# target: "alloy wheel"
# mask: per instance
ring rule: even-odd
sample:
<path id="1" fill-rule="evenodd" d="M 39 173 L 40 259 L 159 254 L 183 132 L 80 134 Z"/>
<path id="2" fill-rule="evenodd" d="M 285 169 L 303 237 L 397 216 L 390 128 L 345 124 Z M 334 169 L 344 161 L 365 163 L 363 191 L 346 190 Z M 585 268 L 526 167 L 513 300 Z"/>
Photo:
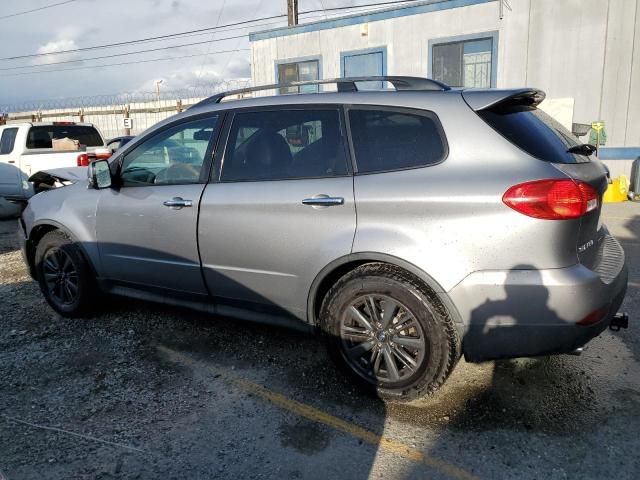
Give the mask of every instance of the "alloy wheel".
<path id="1" fill-rule="evenodd" d="M 78 273 L 74 264 L 70 256 L 63 250 L 58 248 L 48 251 L 43 260 L 43 273 L 45 282 L 49 293 L 52 299 L 61 305 L 70 305 L 74 303 L 78 296 L 79 284 Z"/>
<path id="2" fill-rule="evenodd" d="M 370 294 L 358 298 L 349 304 L 341 316 L 340 333 L 344 357 L 352 368 L 361 376 L 371 382 L 393 384 L 404 381 L 418 371 L 426 356 L 427 344 L 422 327 L 412 312 L 402 303 L 386 295 Z"/>

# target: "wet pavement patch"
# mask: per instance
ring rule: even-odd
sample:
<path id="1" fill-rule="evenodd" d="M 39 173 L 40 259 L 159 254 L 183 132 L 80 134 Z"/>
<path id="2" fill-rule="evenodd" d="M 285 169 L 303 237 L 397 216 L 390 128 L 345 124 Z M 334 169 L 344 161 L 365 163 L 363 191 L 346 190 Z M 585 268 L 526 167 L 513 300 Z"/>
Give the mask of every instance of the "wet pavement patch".
<path id="1" fill-rule="evenodd" d="M 293 423 L 283 423 L 279 430 L 279 435 L 283 446 L 293 448 L 302 453 L 309 455 L 325 450 L 329 446 L 333 433 L 328 427 L 302 419 L 301 419 Z"/>

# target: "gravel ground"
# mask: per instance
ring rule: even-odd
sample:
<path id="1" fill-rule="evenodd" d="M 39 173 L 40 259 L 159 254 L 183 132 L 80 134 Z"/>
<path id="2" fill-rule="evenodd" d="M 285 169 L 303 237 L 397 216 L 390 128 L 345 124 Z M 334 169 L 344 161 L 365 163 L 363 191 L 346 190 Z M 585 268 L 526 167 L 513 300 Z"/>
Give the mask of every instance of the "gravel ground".
<path id="1" fill-rule="evenodd" d="M 92 319 L 64 320 L 46 305 L 37 286 L 28 276 L 15 241 L 15 221 L 0 222 L 0 479 L 212 478 L 374 478 L 391 476 L 399 478 L 637 478 L 640 471 L 640 337 L 637 326 L 640 301 L 640 204 L 605 205 L 605 221 L 624 245 L 631 267 L 631 285 L 624 307 L 631 315 L 632 328 L 619 334 L 606 332 L 589 344 L 583 355 L 468 364 L 462 360 L 442 392 L 418 406 L 388 406 L 355 390 L 334 368 L 319 341 L 310 335 L 123 299 L 113 299 Z"/>

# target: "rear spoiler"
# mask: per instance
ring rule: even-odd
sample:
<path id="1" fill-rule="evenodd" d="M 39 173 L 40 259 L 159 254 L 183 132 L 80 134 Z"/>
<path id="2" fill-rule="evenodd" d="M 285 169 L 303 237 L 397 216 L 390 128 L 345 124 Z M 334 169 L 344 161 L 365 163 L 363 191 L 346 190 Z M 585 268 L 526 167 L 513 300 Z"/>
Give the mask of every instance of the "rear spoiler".
<path id="1" fill-rule="evenodd" d="M 466 103 L 475 111 L 486 110 L 492 108 L 510 105 L 523 105 L 535 107 L 541 103 L 547 95 L 541 90 L 530 88 L 522 88 L 520 89 L 470 89 L 462 91 L 462 95 Z"/>

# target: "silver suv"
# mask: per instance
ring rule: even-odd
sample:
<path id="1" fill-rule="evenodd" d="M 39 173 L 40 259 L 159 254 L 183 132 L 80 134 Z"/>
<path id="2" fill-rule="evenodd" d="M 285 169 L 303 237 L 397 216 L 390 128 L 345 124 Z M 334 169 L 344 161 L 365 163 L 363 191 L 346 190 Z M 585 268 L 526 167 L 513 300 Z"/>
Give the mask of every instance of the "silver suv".
<path id="1" fill-rule="evenodd" d="M 462 353 L 468 361 L 574 352 L 609 326 L 623 327 L 627 317 L 617 313 L 626 292 L 627 274 L 623 249 L 600 222 L 601 199 L 607 185 L 604 166 L 562 126 L 537 108 L 545 94 L 535 89 L 453 90 L 433 80 L 407 77 L 369 77 L 261 87 L 214 96 L 157 125 L 118 150 L 110 160 L 93 162 L 87 180 L 72 179 L 74 172 L 48 172 L 49 177 L 76 183 L 34 195 L 21 218 L 25 258 L 48 303 L 63 316 L 88 315 L 99 294 L 114 294 L 191 307 L 226 316 L 277 323 L 295 319 L 324 333 L 333 356 L 353 378 L 385 399 L 407 401 L 435 391 L 446 380 Z M 221 102 L 225 98 L 268 88 L 289 94 L 292 88 L 315 93 L 265 96 Z M 379 91 L 358 91 L 357 84 L 363 80 L 384 82 L 396 88 Z M 324 83 L 336 83 L 338 91 L 318 93 Z"/>

